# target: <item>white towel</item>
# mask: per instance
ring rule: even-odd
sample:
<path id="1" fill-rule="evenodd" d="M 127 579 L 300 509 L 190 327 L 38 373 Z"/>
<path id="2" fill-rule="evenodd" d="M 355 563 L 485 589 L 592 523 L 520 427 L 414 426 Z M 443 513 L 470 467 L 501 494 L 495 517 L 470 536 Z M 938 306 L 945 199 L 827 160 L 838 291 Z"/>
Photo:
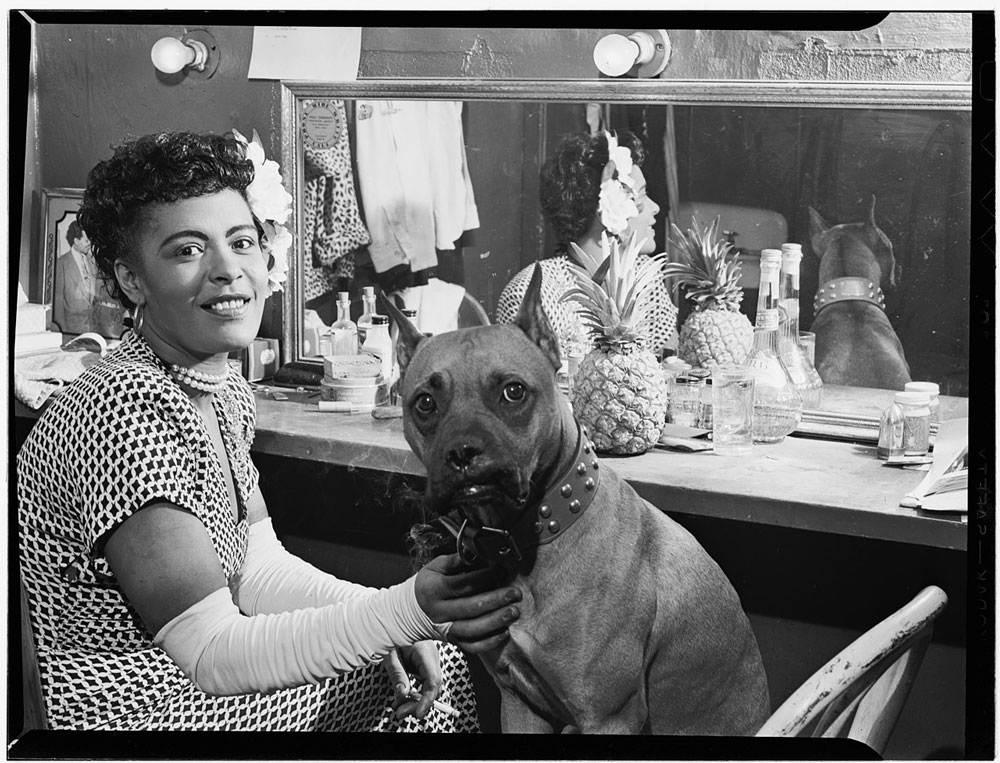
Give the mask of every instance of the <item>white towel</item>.
<path id="1" fill-rule="evenodd" d="M 458 312 L 464 298 L 465 290 L 462 286 L 431 278 L 427 285 L 407 288 L 396 292 L 407 308 L 417 310 L 417 327 L 423 333 L 438 334 L 456 330 L 458 326 Z"/>

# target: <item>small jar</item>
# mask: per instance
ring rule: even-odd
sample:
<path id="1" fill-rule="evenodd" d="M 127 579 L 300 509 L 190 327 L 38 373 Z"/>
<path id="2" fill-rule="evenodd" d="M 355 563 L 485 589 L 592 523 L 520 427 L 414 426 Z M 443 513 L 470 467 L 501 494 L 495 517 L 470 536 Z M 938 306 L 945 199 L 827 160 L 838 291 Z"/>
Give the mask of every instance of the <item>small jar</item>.
<path id="1" fill-rule="evenodd" d="M 879 434 L 876 452 L 877 457 L 883 460 L 893 457 L 899 457 L 904 455 L 903 441 L 904 425 L 903 409 L 893 401 L 882 413 L 880 419 Z"/>
<path id="2" fill-rule="evenodd" d="M 903 430 L 903 448 L 905 456 L 922 456 L 928 453 L 930 442 L 930 409 L 928 396 L 924 393 L 903 391 L 895 394 L 895 403 L 902 410 L 904 423 Z"/>
<path id="3" fill-rule="evenodd" d="M 701 380 L 701 389 L 700 396 L 701 408 L 698 426 L 705 429 L 712 430 L 712 407 L 713 403 L 712 398 L 713 393 L 711 371 L 707 369 L 697 368 L 690 371 L 689 375 Z"/>
<path id="4" fill-rule="evenodd" d="M 669 410 L 671 423 L 683 426 L 698 427 L 701 419 L 702 407 L 701 398 L 704 380 L 686 373 L 675 377 L 671 381 L 669 387 Z"/>
<path id="5" fill-rule="evenodd" d="M 935 425 L 939 424 L 939 410 L 940 406 L 939 397 L 939 384 L 931 382 L 913 381 L 915 382 L 907 382 L 904 386 L 904 390 L 908 392 L 918 392 L 928 395 L 929 399 L 930 420 L 931 424 Z"/>

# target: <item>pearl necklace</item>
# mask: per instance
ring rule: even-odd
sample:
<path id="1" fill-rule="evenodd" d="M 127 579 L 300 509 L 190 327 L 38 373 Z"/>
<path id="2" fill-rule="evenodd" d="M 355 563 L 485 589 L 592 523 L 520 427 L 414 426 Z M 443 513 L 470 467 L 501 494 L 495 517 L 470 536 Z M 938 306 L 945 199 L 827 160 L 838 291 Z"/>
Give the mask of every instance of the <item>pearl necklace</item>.
<path id="1" fill-rule="evenodd" d="M 208 393 L 217 393 L 225 389 L 228 377 L 228 371 L 218 375 L 210 374 L 176 364 L 171 364 L 168 370 L 174 381 L 197 391 Z"/>

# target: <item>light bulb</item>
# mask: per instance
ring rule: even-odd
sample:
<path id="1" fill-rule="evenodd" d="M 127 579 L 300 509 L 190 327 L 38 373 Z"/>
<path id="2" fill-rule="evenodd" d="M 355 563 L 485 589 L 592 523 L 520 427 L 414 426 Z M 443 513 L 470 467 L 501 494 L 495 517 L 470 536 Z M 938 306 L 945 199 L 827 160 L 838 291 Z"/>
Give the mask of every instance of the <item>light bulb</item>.
<path id="1" fill-rule="evenodd" d="M 197 56 L 196 50 L 175 37 L 164 37 L 155 42 L 151 50 L 151 59 L 157 69 L 166 74 L 173 74 L 194 63 Z"/>
<path id="2" fill-rule="evenodd" d="M 640 53 L 639 45 L 631 39 L 619 34 L 611 34 L 602 38 L 596 45 L 594 49 L 594 61 L 598 69 L 605 75 L 615 77 L 623 75 L 631 69 L 636 62 Z"/>

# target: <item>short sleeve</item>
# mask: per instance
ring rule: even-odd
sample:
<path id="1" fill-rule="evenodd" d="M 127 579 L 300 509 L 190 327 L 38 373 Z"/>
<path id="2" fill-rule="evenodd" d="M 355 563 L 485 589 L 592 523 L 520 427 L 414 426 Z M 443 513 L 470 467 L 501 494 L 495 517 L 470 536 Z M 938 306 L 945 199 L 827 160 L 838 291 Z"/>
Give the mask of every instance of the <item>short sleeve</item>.
<path id="1" fill-rule="evenodd" d="M 79 435 L 80 499 L 85 538 L 92 549 L 105 535 L 138 510 L 155 501 L 167 501 L 194 513 L 200 498 L 198 485 L 203 485 L 203 460 L 198 458 L 193 407 L 164 393 L 163 386 L 144 374 L 111 377 L 108 388 L 97 392 L 96 399 L 103 400 L 91 422 Z"/>

